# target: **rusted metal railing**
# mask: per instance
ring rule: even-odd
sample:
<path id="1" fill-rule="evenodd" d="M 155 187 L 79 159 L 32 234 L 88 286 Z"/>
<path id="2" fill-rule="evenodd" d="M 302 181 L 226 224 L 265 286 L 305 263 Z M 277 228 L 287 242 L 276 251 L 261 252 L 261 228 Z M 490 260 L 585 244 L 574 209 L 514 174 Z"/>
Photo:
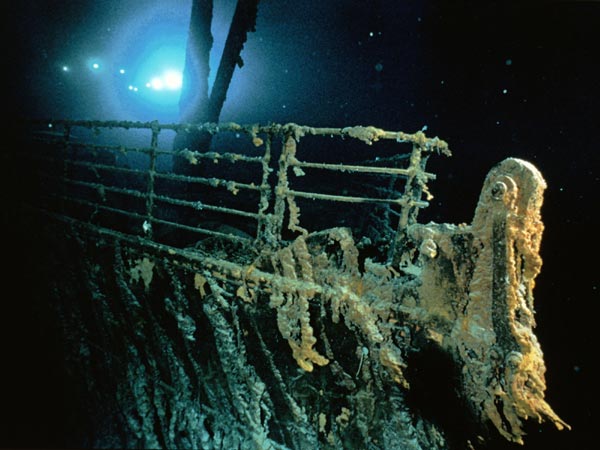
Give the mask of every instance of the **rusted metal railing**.
<path id="1" fill-rule="evenodd" d="M 28 137 L 33 144 L 17 154 L 35 169 L 39 191 L 35 206 L 78 221 L 136 236 L 156 242 L 179 246 L 190 245 L 179 234 L 194 234 L 253 244 L 258 250 L 262 246 L 279 247 L 286 239 L 315 230 L 315 223 L 309 221 L 331 210 L 329 222 L 317 223 L 316 229 L 343 225 L 357 215 L 379 214 L 397 242 L 410 224 L 415 222 L 420 209 L 426 207 L 430 196 L 427 185 L 436 176 L 424 170 L 430 153 L 450 154 L 445 142 L 437 138 L 428 138 L 422 133 L 389 132 L 372 127 L 318 128 L 289 124 L 283 125 L 191 124 L 161 124 L 157 122 L 75 121 L 27 121 Z M 180 151 L 178 155 L 199 168 L 194 176 L 173 173 L 169 163 L 174 154 L 170 148 L 173 135 L 200 129 L 222 140 L 227 150 L 194 148 Z M 345 156 L 345 147 L 352 147 L 352 157 Z M 353 211 L 349 206 L 363 209 Z M 228 150 L 240 146 L 238 151 Z"/>

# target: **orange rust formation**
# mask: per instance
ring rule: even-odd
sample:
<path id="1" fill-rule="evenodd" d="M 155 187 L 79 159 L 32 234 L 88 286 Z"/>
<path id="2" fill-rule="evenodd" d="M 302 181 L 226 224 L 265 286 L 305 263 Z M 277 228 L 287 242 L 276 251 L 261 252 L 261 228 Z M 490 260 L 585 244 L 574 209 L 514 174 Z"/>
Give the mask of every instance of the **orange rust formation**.
<path id="1" fill-rule="evenodd" d="M 546 182 L 532 163 L 509 157 L 488 172 L 471 225 L 419 223 L 416 216 L 432 197 L 428 184 L 436 175 L 424 170 L 429 155 L 450 155 L 446 142 L 417 133 L 390 132 L 372 127 L 316 128 L 296 125 L 242 126 L 235 124 L 175 125 L 54 121 L 59 138 L 40 146 L 38 154 L 24 155 L 40 175 L 39 198 L 28 199 L 36 212 L 42 209 L 53 249 L 44 267 L 56 268 L 50 279 L 80 280 L 77 289 L 65 282 L 52 288 L 55 304 L 73 347 L 70 351 L 89 392 L 96 392 L 95 380 L 101 373 L 108 387 L 89 401 L 94 408 L 113 404 L 124 431 L 118 446 L 219 448 L 345 448 L 355 446 L 425 450 L 449 448 L 442 428 L 411 410 L 406 399 L 411 388 L 411 356 L 432 347 L 448 356 L 458 373 L 457 392 L 479 424 L 491 424 L 505 439 L 523 444 L 524 420 L 552 421 L 558 429 L 569 428 L 545 401 L 545 363 L 534 329 L 533 289 L 542 264 L 539 252 L 543 227 L 540 212 Z M 184 132 L 188 129 L 214 134 L 216 142 L 229 132 L 227 152 L 184 148 L 178 155 L 204 172 L 191 176 L 160 169 L 160 159 L 173 154 L 159 147 L 164 130 Z M 109 142 L 114 129 L 151 131 L 151 147 L 126 147 L 122 140 Z M 355 159 L 333 162 L 325 150 L 333 138 L 343 139 Z M 147 168 L 123 166 L 118 159 L 133 153 L 149 162 Z M 242 134 L 248 139 L 245 151 L 230 151 Z M 303 140 L 320 139 L 317 151 L 305 151 Z M 92 142 L 73 141 L 73 128 Z M 106 351 L 97 342 L 109 344 L 114 354 Z M 394 144 L 404 149 L 404 153 L 389 150 Z"/>

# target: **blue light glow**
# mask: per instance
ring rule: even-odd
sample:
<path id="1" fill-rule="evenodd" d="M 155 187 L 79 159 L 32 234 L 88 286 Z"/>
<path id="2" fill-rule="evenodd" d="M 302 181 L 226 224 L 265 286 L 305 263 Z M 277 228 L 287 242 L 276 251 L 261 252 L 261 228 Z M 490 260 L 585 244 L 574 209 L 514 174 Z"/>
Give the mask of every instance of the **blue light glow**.
<path id="1" fill-rule="evenodd" d="M 185 57 L 185 40 L 181 39 L 180 45 L 158 43 L 147 47 L 141 56 L 136 68 L 132 84 L 146 86 L 140 93 L 139 99 L 145 102 L 147 107 L 171 113 L 177 116 Z"/>
<path id="2" fill-rule="evenodd" d="M 82 62 L 89 71 L 95 73 L 100 73 L 104 72 L 105 65 L 104 62 L 104 58 L 100 58 L 96 55 L 87 58 L 87 60 L 83 61 Z"/>
<path id="3" fill-rule="evenodd" d="M 180 90 L 182 86 L 182 80 L 183 78 L 181 70 L 168 70 L 163 74 L 163 78 L 164 82 L 166 88 L 170 90 Z"/>
<path id="4" fill-rule="evenodd" d="M 100 68 L 91 72 L 105 72 L 101 77 L 96 77 L 101 84 L 103 104 L 111 111 L 111 117 L 129 120 L 157 120 L 167 122 L 179 120 L 179 102 L 182 88 L 191 5 L 191 0 L 182 0 L 175 9 L 171 3 L 155 1 L 149 3 L 147 8 L 140 9 L 111 26 L 112 33 L 108 53 L 103 55 L 104 60 L 94 59 L 88 60 L 89 67 L 96 61 Z M 212 31 L 215 40 L 210 56 L 209 90 L 212 87 L 236 2 L 228 2 L 226 8 L 219 8 L 213 18 Z M 228 95 L 228 101 L 236 98 L 236 94 Z"/>
<path id="5" fill-rule="evenodd" d="M 108 43 L 109 52 L 106 56 L 108 60 L 101 66 L 107 69 L 107 76 L 102 78 L 104 95 L 103 99 L 114 117 L 130 120 L 145 120 L 176 121 L 179 116 L 179 105 L 180 89 L 177 85 L 175 74 L 183 74 L 191 0 L 181 0 L 175 8 L 171 2 L 160 2 L 156 0 L 147 3 L 146 7 L 137 9 L 130 15 L 125 15 L 111 26 L 111 39 Z"/>
<path id="6" fill-rule="evenodd" d="M 158 77 L 154 77 L 149 83 L 149 88 L 150 86 L 153 90 L 158 91 L 163 90 L 164 86 L 164 83 L 162 79 Z"/>
<path id="7" fill-rule="evenodd" d="M 181 71 L 177 70 L 167 70 L 161 76 L 157 76 L 153 77 L 150 81 L 146 83 L 146 87 L 152 89 L 156 91 L 166 90 L 175 91 L 179 91 L 182 86 L 182 75 Z"/>

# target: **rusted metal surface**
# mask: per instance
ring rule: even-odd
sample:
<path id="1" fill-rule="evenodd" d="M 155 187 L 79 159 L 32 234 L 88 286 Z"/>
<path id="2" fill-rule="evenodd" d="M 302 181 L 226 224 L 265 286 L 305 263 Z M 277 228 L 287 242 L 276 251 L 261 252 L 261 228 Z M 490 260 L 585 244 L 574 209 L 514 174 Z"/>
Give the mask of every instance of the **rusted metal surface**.
<path id="1" fill-rule="evenodd" d="M 380 209 L 371 211 L 381 214 L 390 220 L 387 226 L 400 232 L 415 221 L 419 209 L 427 206 L 427 182 L 436 176 L 425 171 L 425 159 L 432 153 L 450 155 L 447 144 L 438 138 L 428 138 L 421 132 L 413 134 L 385 131 L 372 127 L 316 128 L 292 124 L 267 126 L 227 124 L 206 124 L 198 126 L 149 122 L 122 122 L 66 121 L 30 121 L 32 135 L 39 145 L 20 157 L 35 160 L 41 178 L 62 185 L 60 192 L 43 192 L 49 196 L 56 196 L 64 207 L 66 203 L 85 205 L 90 211 L 76 218 L 94 225 L 98 211 L 115 215 L 103 225 L 111 228 L 110 221 L 130 220 L 127 232 L 160 242 L 162 238 L 151 231 L 157 226 L 163 226 L 162 236 L 169 233 L 171 228 L 197 232 L 200 236 L 214 234 L 215 230 L 203 227 L 203 213 L 207 211 L 250 219 L 256 222 L 253 237 L 257 246 L 279 247 L 286 231 L 297 232 L 300 228 L 312 231 L 311 225 L 298 223 L 301 212 L 296 203 L 299 198 L 330 204 L 321 208 L 337 209 L 339 203 L 380 205 Z M 191 165 L 210 166 L 208 171 L 226 163 L 236 167 L 222 177 L 181 175 L 157 167 L 157 160 L 172 158 L 173 152 L 160 145 L 161 135 L 168 131 L 203 131 L 217 135 L 234 135 L 245 137 L 253 144 L 247 153 L 206 149 L 185 149 L 179 152 Z M 365 164 L 334 163 L 302 160 L 302 138 L 317 136 L 325 154 L 331 140 L 345 139 L 365 143 L 362 153 Z M 341 174 L 349 180 L 358 174 L 372 175 L 372 189 L 381 196 L 336 194 L 320 190 L 328 185 L 310 183 L 310 189 L 295 188 L 298 179 L 311 171 L 311 175 L 328 177 L 332 173 Z M 197 219 L 193 225 L 166 219 L 157 214 L 158 204 L 189 208 Z M 102 138 L 115 130 L 149 133 L 148 146 L 129 146 L 122 143 L 128 135 L 119 134 L 121 141 Z M 378 141 L 397 142 L 397 150 L 387 162 L 394 165 L 384 165 L 372 154 L 372 144 Z M 177 192 L 189 190 L 189 186 L 202 186 L 204 190 L 200 197 L 212 198 L 214 204 L 187 195 L 182 198 Z M 145 202 L 144 211 L 133 211 L 126 201 L 111 201 L 115 196 L 141 199 Z M 259 195 L 241 202 L 235 198 L 241 190 L 255 192 Z M 243 172 L 255 175 L 253 182 L 236 181 L 235 176 Z M 135 154 L 143 156 L 143 163 L 130 162 L 126 157 Z M 206 191 L 218 191 L 230 195 L 207 196 Z M 239 236 L 220 232 L 221 237 L 239 240 Z M 71 216 L 69 212 L 57 208 L 50 211 Z M 87 140 L 72 137 L 86 133 Z M 340 219 L 350 211 L 339 210 Z M 61 173 L 54 170 L 59 164 L 62 168 Z M 329 223 L 334 227 L 344 221 Z M 390 223 L 396 216 L 400 222 Z"/>
<path id="2" fill-rule="evenodd" d="M 417 215 L 432 197 L 427 184 L 436 177 L 425 169 L 430 154 L 450 155 L 446 142 L 417 133 L 389 132 L 372 127 L 316 128 L 295 125 L 241 126 L 236 124 L 166 125 L 155 123 L 57 121 L 32 123 L 33 129 L 50 128 L 54 134 L 32 133 L 40 141 L 17 156 L 37 172 L 39 187 L 29 203 L 67 233 L 83 261 L 81 271 L 98 306 L 80 305 L 80 316 L 93 317 L 130 363 L 126 368 L 111 356 L 105 359 L 106 372 L 123 371 L 130 385 L 118 384 L 118 396 L 134 399 L 133 406 L 117 407 L 130 432 L 120 441 L 141 447 L 163 441 L 168 446 L 215 448 L 225 444 L 242 448 L 338 448 L 358 444 L 365 448 L 446 449 L 448 444 L 436 424 L 409 414 L 403 396 L 410 388 L 410 355 L 432 346 L 449 356 L 461 380 L 455 388 L 479 423 L 492 425 L 506 440 L 523 443 L 525 419 L 553 422 L 558 429 L 569 428 L 545 401 L 545 363 L 534 332 L 533 288 L 542 263 L 539 254 L 543 225 L 540 212 L 546 182 L 536 168 L 527 162 L 509 157 L 489 172 L 471 225 L 419 224 Z M 173 153 L 160 143 L 164 133 L 189 129 L 214 133 L 211 149 L 185 149 L 179 152 L 198 172 L 197 176 L 173 174 L 168 163 Z M 145 132 L 148 145 L 127 145 L 128 137 L 118 133 L 116 143 L 101 136 L 114 130 Z M 56 289 L 58 301 L 69 297 L 69 288 Z M 207 425 L 188 429 L 191 418 Z M 149 337 L 161 343 L 160 351 L 148 344 Z M 107 299 L 103 292 L 111 292 L 122 304 Z M 194 345 L 204 345 L 205 352 L 198 356 Z M 79 340 L 90 338 L 84 325 Z M 385 405 L 383 416 L 374 405 Z"/>

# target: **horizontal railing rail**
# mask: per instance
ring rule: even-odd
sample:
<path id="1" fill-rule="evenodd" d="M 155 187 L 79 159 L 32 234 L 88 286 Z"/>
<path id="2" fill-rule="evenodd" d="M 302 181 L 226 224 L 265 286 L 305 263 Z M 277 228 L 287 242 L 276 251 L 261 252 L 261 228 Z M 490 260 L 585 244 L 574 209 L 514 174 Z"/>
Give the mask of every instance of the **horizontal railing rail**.
<path id="1" fill-rule="evenodd" d="M 162 124 L 154 122 L 38 120 L 26 122 L 26 138 L 30 144 L 17 150 L 16 156 L 32 168 L 33 184 L 38 186 L 37 197 L 28 199 L 38 207 L 86 223 L 131 234 L 160 243 L 186 247 L 193 238 L 188 233 L 242 243 L 252 243 L 257 250 L 262 246 L 280 246 L 298 234 L 363 221 L 371 215 L 378 216 L 377 223 L 386 222 L 384 236 L 398 241 L 410 223 L 415 223 L 419 210 L 426 207 L 430 198 L 428 182 L 435 180 L 435 174 L 425 171 L 427 159 L 431 153 L 450 155 L 447 144 L 438 138 L 428 138 L 422 132 L 410 133 L 386 131 L 372 127 L 319 128 L 288 124 L 253 125 L 223 124 Z M 172 151 L 172 141 L 176 133 L 190 133 L 202 130 L 220 139 L 210 148 L 195 148 Z M 181 173 L 173 171 L 173 157 L 188 162 L 192 170 Z"/>

